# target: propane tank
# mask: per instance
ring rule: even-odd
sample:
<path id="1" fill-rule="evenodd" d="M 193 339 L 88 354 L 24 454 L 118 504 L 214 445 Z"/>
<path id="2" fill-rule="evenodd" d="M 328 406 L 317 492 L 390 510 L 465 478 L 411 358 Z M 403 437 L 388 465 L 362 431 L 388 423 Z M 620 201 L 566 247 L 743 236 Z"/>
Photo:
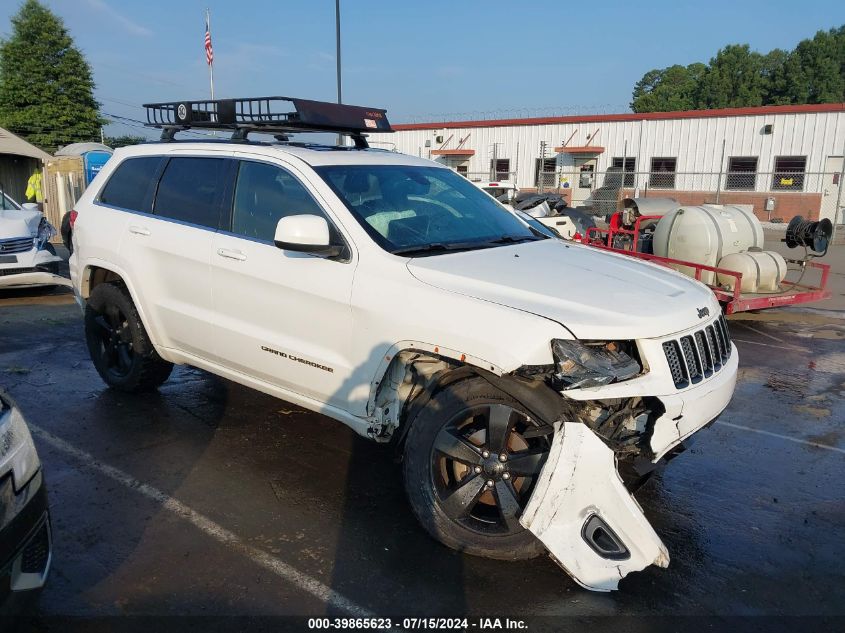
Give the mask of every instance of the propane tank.
<path id="1" fill-rule="evenodd" d="M 785 260 L 780 254 L 770 251 L 763 251 L 759 249 L 752 249 L 747 252 L 729 254 L 721 258 L 717 267 L 742 273 L 740 292 L 756 293 L 776 292 L 787 273 L 787 265 Z M 716 280 L 720 286 L 733 292 L 736 281 L 735 277 L 719 273 Z"/>
<path id="2" fill-rule="evenodd" d="M 654 233 L 653 248 L 656 255 L 715 267 L 724 256 L 745 251 L 751 248 L 762 248 L 764 240 L 762 226 L 751 211 L 739 206 L 706 204 L 699 206 L 685 206 L 668 212 L 659 220 Z M 715 273 L 702 270 L 701 281 L 712 286 L 715 282 Z M 695 270 L 687 266 L 673 265 L 675 269 L 691 277 L 695 277 Z"/>

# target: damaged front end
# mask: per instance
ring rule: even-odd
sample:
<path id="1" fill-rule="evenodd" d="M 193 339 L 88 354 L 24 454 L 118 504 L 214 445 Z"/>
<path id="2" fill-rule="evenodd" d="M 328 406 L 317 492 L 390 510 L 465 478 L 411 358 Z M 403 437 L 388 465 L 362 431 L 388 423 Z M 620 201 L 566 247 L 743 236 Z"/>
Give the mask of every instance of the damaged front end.
<path id="1" fill-rule="evenodd" d="M 684 440 L 716 419 L 727 405 L 734 390 L 737 366 L 737 352 L 727 339 L 722 349 L 721 364 L 692 384 L 681 386 L 659 362 L 654 350 L 662 350 L 663 341 L 647 341 L 640 347 L 632 342 L 575 343 L 561 349 L 554 342 L 555 365 L 520 368 L 509 379 L 543 384 L 560 399 L 560 412 L 553 418 L 546 413 L 543 420 L 554 428 L 552 446 L 535 489 L 519 521 L 541 541 L 564 570 L 579 584 L 594 591 L 616 590 L 620 578 L 651 565 L 668 567 L 669 553 L 632 495 L 657 466 L 682 451 Z M 643 362 L 643 348 L 653 365 Z M 505 376 L 495 380 L 505 384 Z"/>
<path id="2" fill-rule="evenodd" d="M 403 351 L 392 358 L 391 367 L 378 387 L 370 412 L 374 421 L 369 434 L 379 441 L 395 441 L 400 444 L 410 424 L 438 393 L 479 377 L 520 404 L 518 418 L 526 423 L 520 438 L 529 444 L 540 437 L 547 448 L 525 497 L 519 499 L 518 525 L 535 535 L 558 563 L 580 586 L 597 591 L 613 591 L 624 576 L 652 565 L 668 567 L 669 553 L 632 495 L 657 466 L 682 451 L 687 438 L 713 421 L 727 405 L 734 390 L 737 366 L 736 349 L 727 341 L 720 348 L 719 366 L 711 363 L 697 376 L 685 374 L 687 381 L 678 380 L 671 365 L 663 361 L 668 339 L 606 342 L 580 341 L 561 346 L 553 342 L 554 364 L 524 365 L 509 373 L 497 373 L 422 351 Z M 456 435 L 474 452 L 445 449 L 445 454 L 472 464 L 478 478 L 487 479 L 487 488 L 498 491 L 499 481 L 484 452 L 493 418 L 489 417 L 487 432 L 477 431 L 475 421 L 485 418 L 470 411 L 473 423 Z M 466 468 L 454 474 L 450 493 L 474 478 Z M 512 445 L 499 457 L 509 469 L 523 449 Z M 689 338 L 684 331 L 675 337 Z"/>
<path id="3" fill-rule="evenodd" d="M 619 580 L 632 571 L 640 571 L 650 564 L 667 568 L 669 561 L 668 551 L 643 514 L 639 505 L 625 487 L 616 470 L 614 453 L 583 423 L 563 422 L 555 424 L 555 434 L 550 452 L 533 494 L 520 520 L 521 525 L 530 531 L 544 544 L 561 567 L 581 586 L 595 591 L 609 591 L 617 588 Z"/>
<path id="4" fill-rule="evenodd" d="M 578 401 L 562 397 L 559 391 L 560 379 L 550 367 L 546 373 L 533 368 L 531 380 L 542 383 L 559 398 L 561 410 L 552 425 L 554 435 L 548 457 L 532 495 L 520 519 L 520 524 L 540 540 L 560 566 L 580 585 L 590 590 L 607 591 L 617 589 L 619 580 L 631 572 L 641 570 L 650 565 L 668 567 L 669 553 L 632 494 L 657 467 L 649 444 L 656 422 L 666 413 L 661 401 L 651 397 L 639 397 Z M 495 381 L 501 385 L 506 379 L 500 378 Z M 523 370 L 520 382 L 527 378 Z"/>
<path id="5" fill-rule="evenodd" d="M 55 229 L 38 210 L 18 209 L 0 210 L 0 288 L 18 288 L 42 285 L 70 285 L 70 280 L 58 275 L 59 266 L 62 261 L 48 241 L 56 234 Z"/>

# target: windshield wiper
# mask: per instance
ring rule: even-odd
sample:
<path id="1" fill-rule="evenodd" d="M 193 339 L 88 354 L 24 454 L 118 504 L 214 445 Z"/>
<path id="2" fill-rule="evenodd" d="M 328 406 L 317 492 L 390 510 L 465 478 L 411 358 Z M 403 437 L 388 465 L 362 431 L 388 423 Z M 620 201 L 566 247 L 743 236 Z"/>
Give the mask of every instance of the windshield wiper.
<path id="1" fill-rule="evenodd" d="M 529 236 L 521 236 L 517 237 L 509 235 L 506 235 L 499 238 L 485 242 L 488 244 L 514 244 L 529 241 L 536 241 L 542 239 L 548 239 L 546 238 L 533 235 Z"/>
<path id="2" fill-rule="evenodd" d="M 484 240 L 484 242 L 462 242 L 446 243 L 436 242 L 428 244 L 423 244 L 395 249 L 390 252 L 395 255 L 408 255 L 423 254 L 441 252 L 451 252 L 472 250 L 480 248 L 488 248 L 493 244 Z"/>

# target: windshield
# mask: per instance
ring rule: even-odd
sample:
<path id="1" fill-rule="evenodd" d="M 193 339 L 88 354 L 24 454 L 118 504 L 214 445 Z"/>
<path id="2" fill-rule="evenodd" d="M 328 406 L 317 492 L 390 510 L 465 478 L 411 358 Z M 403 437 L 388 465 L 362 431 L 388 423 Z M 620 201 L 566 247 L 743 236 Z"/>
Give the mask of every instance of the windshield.
<path id="1" fill-rule="evenodd" d="M 1 191 L 0 192 L 0 210 L 20 209 L 19 205 Z"/>
<path id="2" fill-rule="evenodd" d="M 346 205 L 359 222 L 378 244 L 391 253 L 403 254 L 476 249 L 523 241 L 543 239 L 482 191 L 454 172 L 444 168 L 394 165 L 341 165 L 315 168 Z"/>

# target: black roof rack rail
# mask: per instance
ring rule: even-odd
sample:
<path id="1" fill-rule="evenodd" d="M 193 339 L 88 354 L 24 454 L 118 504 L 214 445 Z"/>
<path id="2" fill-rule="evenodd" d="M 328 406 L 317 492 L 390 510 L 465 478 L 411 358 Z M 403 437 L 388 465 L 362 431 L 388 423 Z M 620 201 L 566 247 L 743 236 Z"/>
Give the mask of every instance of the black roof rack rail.
<path id="1" fill-rule="evenodd" d="M 384 109 L 373 108 L 279 96 L 267 97 L 206 100 L 192 100 L 145 104 L 148 126 L 162 129 L 162 141 L 172 140 L 176 132 L 193 128 L 216 130 L 233 130 L 232 140 L 245 140 L 250 132 L 273 134 L 281 140 L 287 140 L 287 134 L 301 132 L 331 132 L 351 135 L 358 149 L 367 148 L 366 132 L 393 132 Z"/>

